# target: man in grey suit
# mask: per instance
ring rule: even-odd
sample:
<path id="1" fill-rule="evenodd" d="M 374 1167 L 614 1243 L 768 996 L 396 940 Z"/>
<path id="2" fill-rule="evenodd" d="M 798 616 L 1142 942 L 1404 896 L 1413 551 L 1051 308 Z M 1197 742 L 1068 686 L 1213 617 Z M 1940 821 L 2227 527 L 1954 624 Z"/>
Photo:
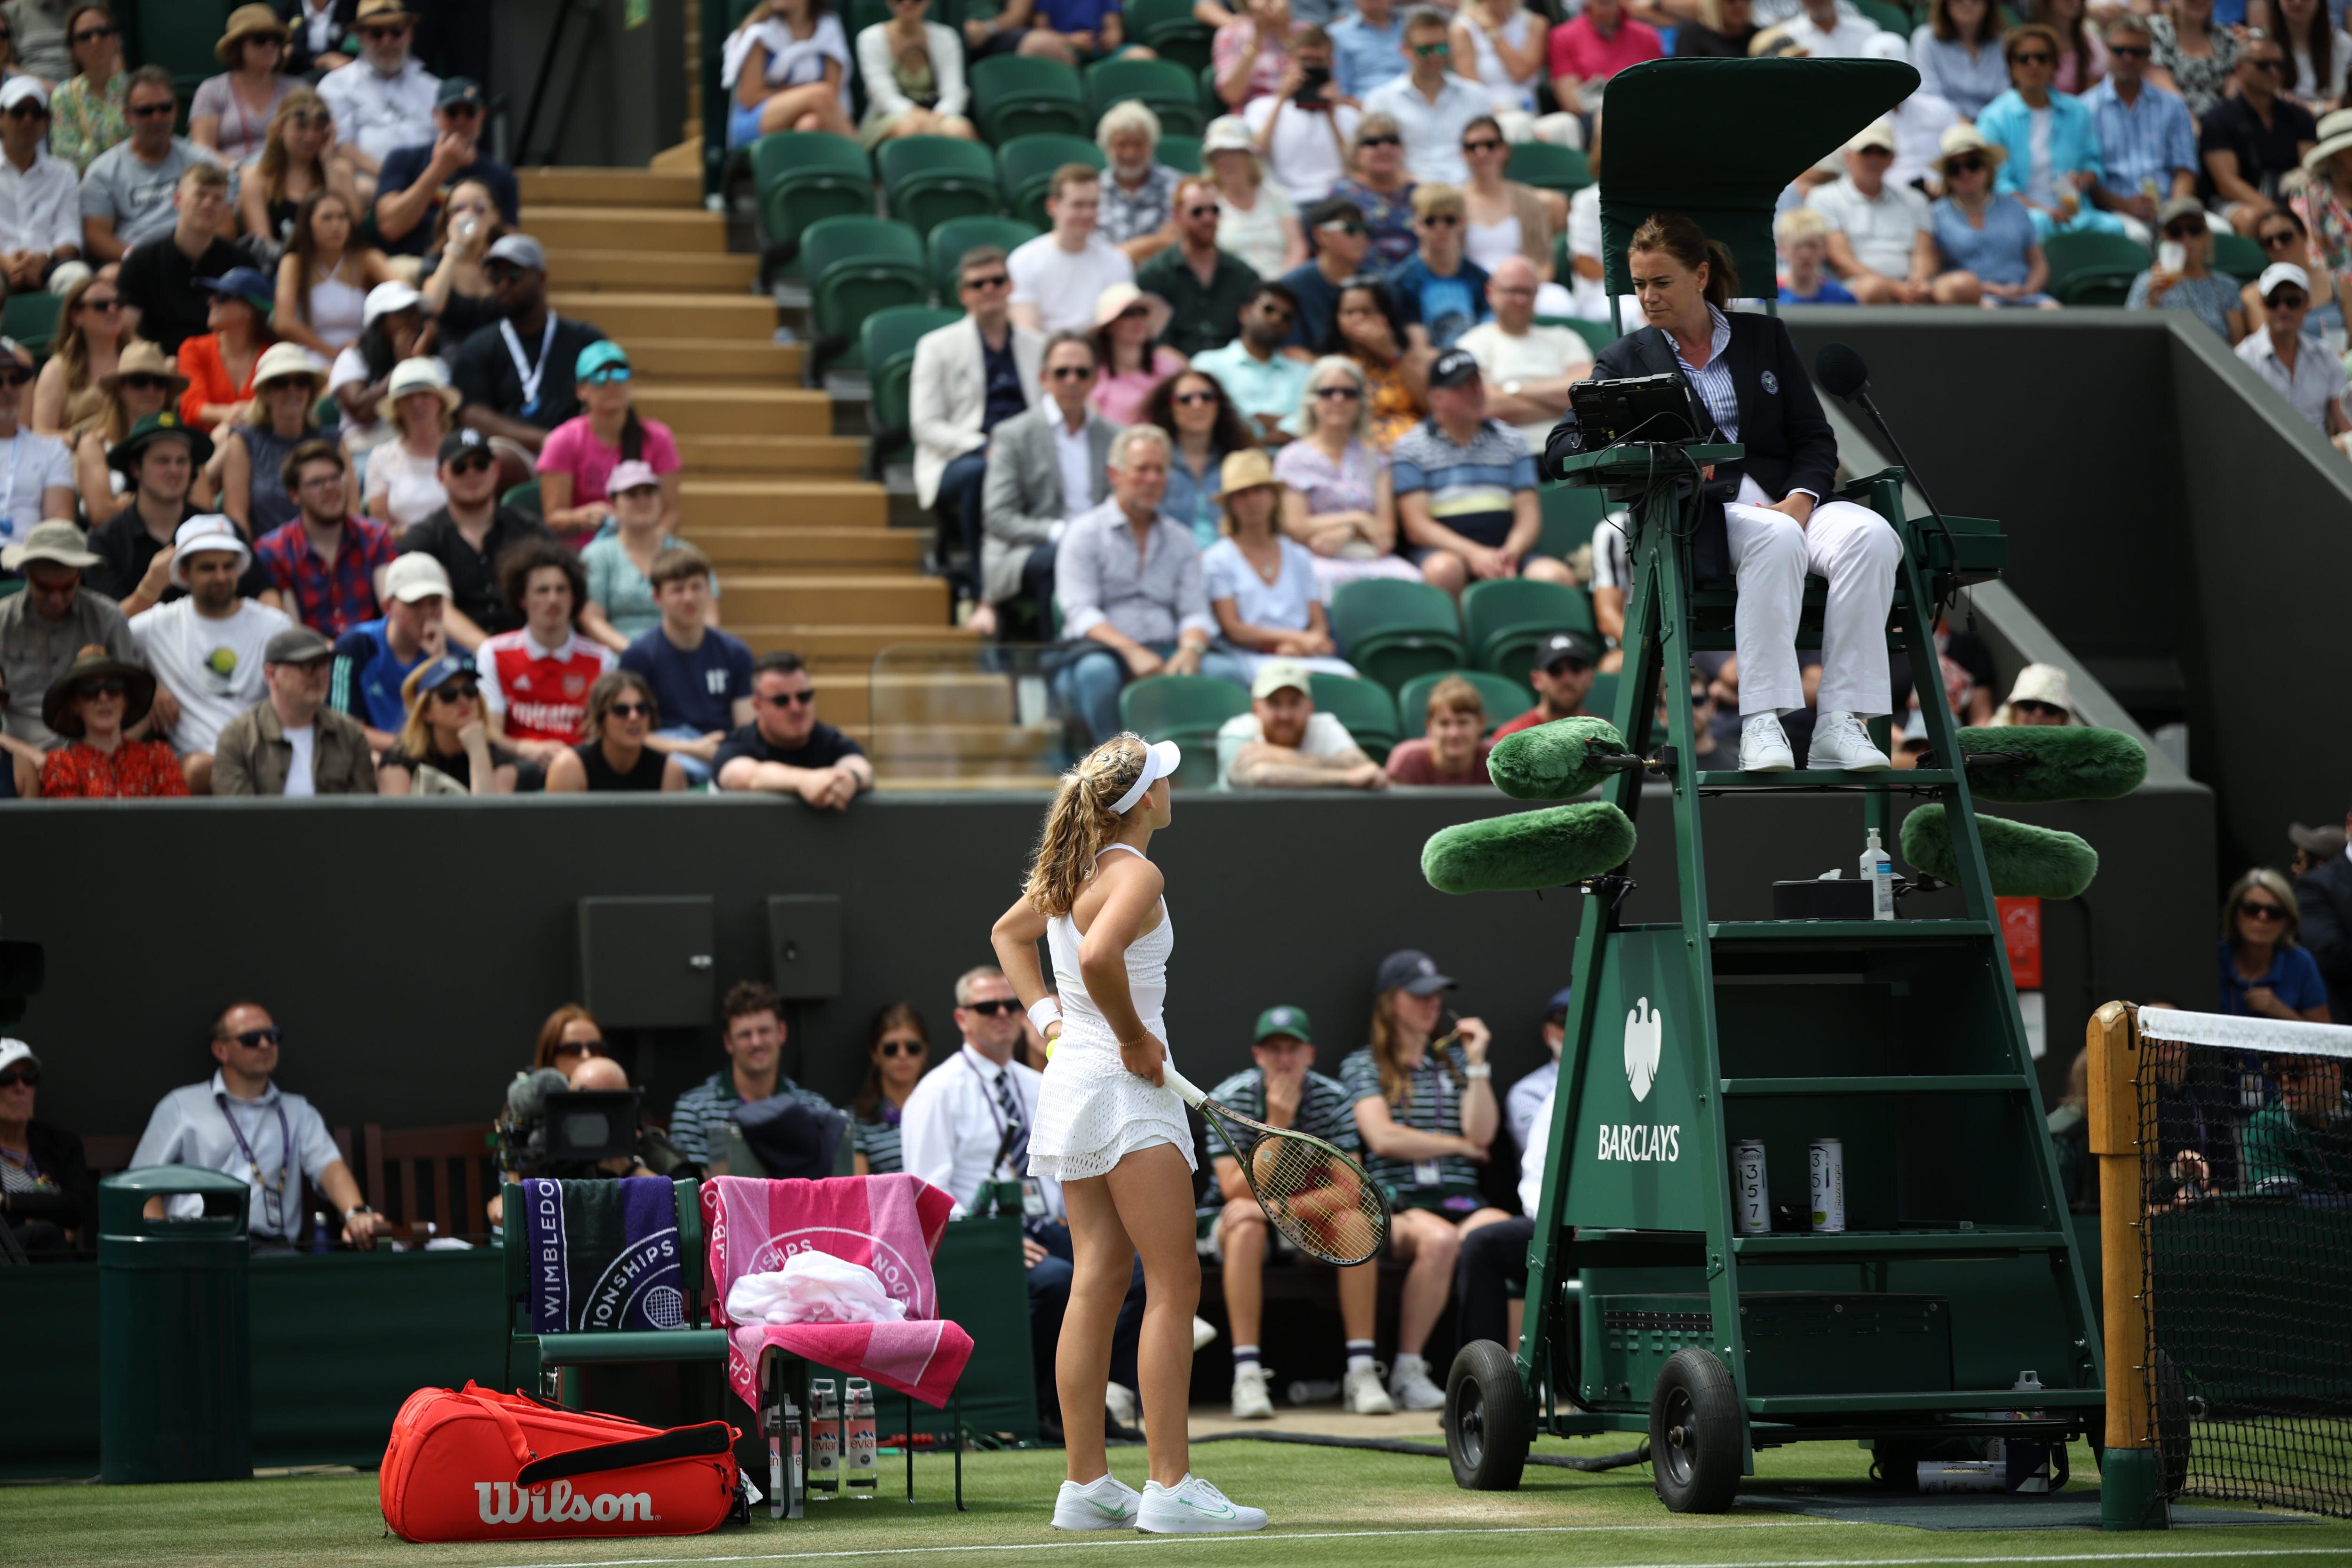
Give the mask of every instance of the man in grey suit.
<path id="1" fill-rule="evenodd" d="M 1093 343 L 1083 334 L 1062 331 L 1046 341 L 1041 380 L 1047 395 L 1038 405 L 998 426 L 990 442 L 983 500 L 982 598 L 992 608 L 1022 595 L 1036 605 L 1039 638 L 1049 627 L 1056 548 L 1067 522 L 1108 498 L 1107 460 L 1117 427 L 1097 415 L 1087 401 L 1097 373 Z"/>
<path id="2" fill-rule="evenodd" d="M 961 589 L 976 602 L 971 624 L 985 636 L 994 632 L 994 613 L 981 590 L 982 497 L 991 436 L 997 426 L 1037 405 L 1044 334 L 1011 323 L 1006 255 L 996 247 L 980 247 L 965 252 L 958 263 L 959 296 L 967 317 L 925 335 L 917 344 L 909 392 L 909 428 L 915 443 L 914 474 L 920 505 L 942 512 L 966 552 L 968 563 Z"/>

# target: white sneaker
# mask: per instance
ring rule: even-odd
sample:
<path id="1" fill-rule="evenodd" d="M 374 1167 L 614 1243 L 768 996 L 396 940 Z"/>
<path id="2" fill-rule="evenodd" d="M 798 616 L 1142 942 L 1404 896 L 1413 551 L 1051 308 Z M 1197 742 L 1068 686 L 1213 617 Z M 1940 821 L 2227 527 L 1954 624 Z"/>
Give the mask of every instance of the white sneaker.
<path id="1" fill-rule="evenodd" d="M 1217 1330 L 1204 1319 L 1196 1314 L 1192 1319 L 1192 1348 L 1196 1353 L 1213 1342 L 1217 1336 Z"/>
<path id="2" fill-rule="evenodd" d="M 1270 1373 L 1259 1363 L 1249 1363 L 1236 1367 L 1232 1388 L 1232 1415 L 1234 1420 L 1271 1419 L 1276 1413 L 1268 1392 Z"/>
<path id="3" fill-rule="evenodd" d="M 1806 766 L 1810 770 L 1832 770 L 1851 772 L 1887 771 L 1892 765 L 1889 757 L 1876 747 L 1858 716 L 1851 712 L 1824 710 L 1818 719 L 1809 749 Z"/>
<path id="4" fill-rule="evenodd" d="M 1137 1391 L 1111 1381 L 1106 1386 L 1106 1405 L 1111 1415 L 1121 1426 L 1134 1426 L 1139 1424 L 1140 1415 L 1139 1396 Z"/>
<path id="5" fill-rule="evenodd" d="M 1388 1392 L 1396 1406 L 1408 1411 L 1441 1410 L 1446 1403 L 1444 1390 L 1430 1381 L 1426 1361 L 1421 1356 L 1399 1354 L 1388 1384 Z"/>
<path id="6" fill-rule="evenodd" d="M 1382 1370 L 1377 1364 L 1345 1373 L 1343 1383 L 1343 1406 L 1352 1415 L 1387 1415 L 1394 1413 L 1395 1405 L 1382 1384 Z"/>
<path id="7" fill-rule="evenodd" d="M 1795 764 L 1792 752 L 1778 716 L 1769 711 L 1748 715 L 1743 721 L 1739 745 L 1739 771 L 1749 773 L 1793 770 Z"/>
<path id="8" fill-rule="evenodd" d="M 1135 1527 L 1147 1533 L 1195 1533 L 1255 1531 L 1265 1528 L 1269 1520 L 1265 1510 L 1233 1504 L 1212 1484 L 1189 1473 L 1178 1486 L 1170 1489 L 1149 1480 L 1142 1494 Z"/>
<path id="9" fill-rule="evenodd" d="M 1067 1531 L 1088 1531 L 1134 1528 L 1139 1517 L 1142 1501 L 1141 1495 L 1108 1473 L 1087 1487 L 1066 1479 L 1060 1487 L 1053 1521 L 1054 1528 Z"/>

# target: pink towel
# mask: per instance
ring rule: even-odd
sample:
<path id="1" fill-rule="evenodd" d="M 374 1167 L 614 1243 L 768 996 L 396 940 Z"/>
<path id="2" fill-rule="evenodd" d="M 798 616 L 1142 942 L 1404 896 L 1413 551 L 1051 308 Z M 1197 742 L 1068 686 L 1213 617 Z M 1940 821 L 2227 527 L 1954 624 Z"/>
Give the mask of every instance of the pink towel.
<path id="1" fill-rule="evenodd" d="M 930 1260 L 953 1205 L 949 1194 L 908 1173 L 809 1181 L 779 1181 L 722 1176 L 707 1180 L 700 1190 L 708 1247 L 707 1279 L 712 1322 L 730 1331 L 729 1381 L 740 1398 L 757 1407 L 757 1365 L 770 1345 L 828 1368 L 862 1376 L 938 1407 L 944 1407 L 971 1354 L 973 1342 L 961 1326 L 939 1320 Z M 790 1255 L 812 1248 L 871 1268 L 894 1299 L 906 1302 L 909 1320 L 897 1323 L 736 1325 L 724 1316 L 723 1303 L 737 1278 L 779 1269 Z"/>

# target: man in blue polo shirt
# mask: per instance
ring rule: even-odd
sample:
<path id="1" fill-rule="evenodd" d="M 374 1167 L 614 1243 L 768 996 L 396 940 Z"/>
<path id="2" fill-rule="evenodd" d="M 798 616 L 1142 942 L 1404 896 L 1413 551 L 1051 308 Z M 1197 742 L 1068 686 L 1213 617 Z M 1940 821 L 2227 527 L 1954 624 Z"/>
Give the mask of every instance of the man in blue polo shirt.
<path id="1" fill-rule="evenodd" d="M 1486 416 L 1483 380 L 1475 357 L 1459 348 L 1443 351 L 1432 363 L 1428 380 L 1431 416 L 1398 440 L 1391 454 L 1394 495 L 1406 549 L 1429 583 L 1458 595 L 1470 581 L 1519 576 L 1569 585 L 1572 581 L 1562 561 L 1533 554 L 1541 529 L 1535 463 L 1517 430 Z"/>
<path id="2" fill-rule="evenodd" d="M 414 552 L 398 556 L 386 567 L 383 616 L 352 626 L 335 644 L 329 704 L 362 723 L 373 748 L 383 752 L 395 746 L 407 716 L 402 689 L 407 675 L 421 664 L 447 651 L 443 622 L 452 591 L 447 574 L 436 557 Z"/>
<path id="3" fill-rule="evenodd" d="M 482 92 L 477 82 L 453 76 L 440 82 L 433 115 L 435 141 L 399 148 L 385 153 L 379 174 L 374 215 L 384 249 L 390 254 L 423 256 L 427 250 L 440 209 L 450 189 L 468 180 L 485 185 L 509 228 L 519 223 L 519 190 L 512 168 L 481 151 L 478 143 L 484 124 Z"/>
<path id="4" fill-rule="evenodd" d="M 648 737 L 648 744 L 677 758 L 693 784 L 709 783 L 716 752 L 728 733 L 752 722 L 752 655 L 745 643 L 706 624 L 710 597 L 711 563 L 691 545 L 673 544 L 657 554 L 647 579 L 662 613 L 662 624 L 636 638 L 619 658 L 620 667 L 644 676 L 652 687 L 664 727 Z"/>

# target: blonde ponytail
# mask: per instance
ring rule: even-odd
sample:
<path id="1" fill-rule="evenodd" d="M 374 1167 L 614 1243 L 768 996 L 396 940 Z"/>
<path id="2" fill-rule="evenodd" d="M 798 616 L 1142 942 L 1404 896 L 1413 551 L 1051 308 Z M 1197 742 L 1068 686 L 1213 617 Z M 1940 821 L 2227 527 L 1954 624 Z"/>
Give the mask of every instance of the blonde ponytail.
<path id="1" fill-rule="evenodd" d="M 1050 918 L 1067 914 L 1085 882 L 1094 874 L 1097 857 L 1118 835 L 1124 820 L 1110 808 L 1141 776 L 1147 752 L 1145 742 L 1128 731 L 1102 743 L 1063 775 L 1041 831 L 1024 895 L 1034 909 Z"/>

